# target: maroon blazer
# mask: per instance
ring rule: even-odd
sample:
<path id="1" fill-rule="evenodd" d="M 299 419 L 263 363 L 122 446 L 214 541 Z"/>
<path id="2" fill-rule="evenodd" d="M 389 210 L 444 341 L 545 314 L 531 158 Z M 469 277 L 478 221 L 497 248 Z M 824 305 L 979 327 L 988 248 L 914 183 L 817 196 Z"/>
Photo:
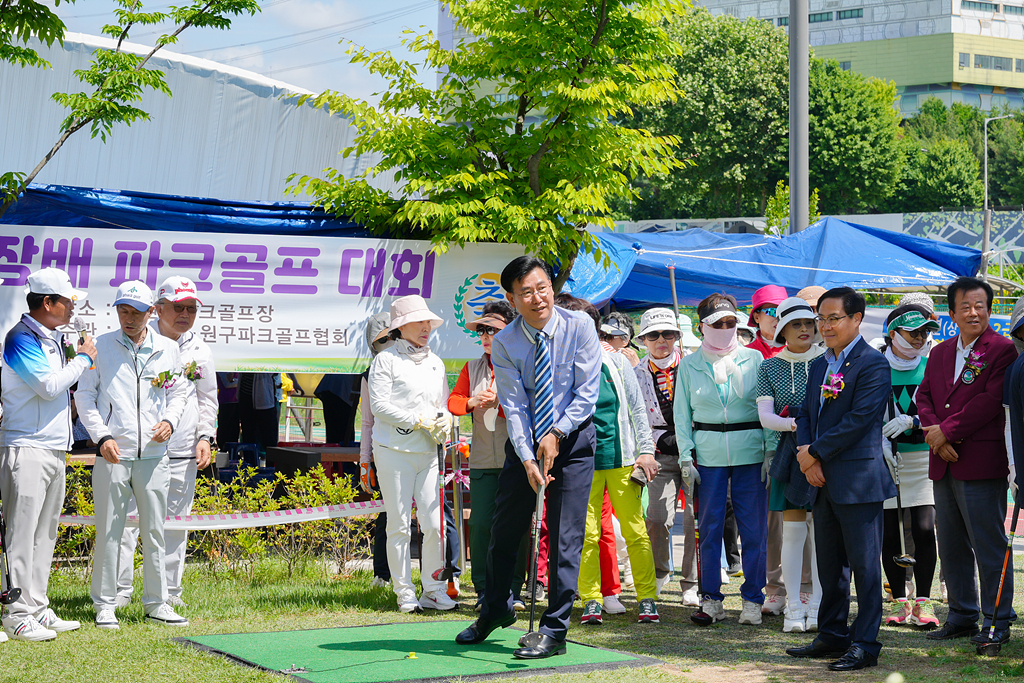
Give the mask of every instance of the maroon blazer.
<path id="1" fill-rule="evenodd" d="M 1017 356 L 1013 343 L 988 327 L 978 339 L 973 348 L 986 366 L 970 384 L 962 381 L 963 373 L 954 380 L 955 361 L 958 337 L 947 339 L 936 346 L 931 352 L 916 399 L 920 421 L 923 427 L 938 424 L 959 455 L 958 462 L 950 463 L 930 452 L 929 477 L 932 481 L 942 479 L 948 468 L 956 480 L 968 480 L 1006 478 L 1008 474 L 1008 461 L 1004 437 L 1003 383 L 1006 372 Z"/>

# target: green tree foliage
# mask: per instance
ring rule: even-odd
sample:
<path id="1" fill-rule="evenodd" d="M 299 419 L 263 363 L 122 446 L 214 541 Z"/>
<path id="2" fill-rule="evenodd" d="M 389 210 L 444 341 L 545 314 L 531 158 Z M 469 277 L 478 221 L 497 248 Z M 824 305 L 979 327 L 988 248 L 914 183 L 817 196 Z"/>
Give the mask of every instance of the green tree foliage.
<path id="1" fill-rule="evenodd" d="M 44 4 L 29 0 L 0 0 L 0 62 L 7 62 L 25 67 L 50 67 L 49 63 L 40 57 L 37 52 L 26 45 L 34 38 L 50 47 L 55 41 L 62 45 L 66 27 L 57 15 Z M 58 6 L 61 0 L 54 0 L 54 6 Z"/>
<path id="2" fill-rule="evenodd" d="M 583 228 L 588 222 L 609 225 L 609 200 L 633 197 L 630 181 L 639 174 L 658 175 L 679 165 L 673 154 L 679 138 L 616 125 L 615 120 L 631 116 L 634 107 L 668 102 L 676 95 L 670 58 L 678 49 L 663 26 L 684 7 L 680 0 L 564 0 L 554 3 L 537 0 L 448 0 L 444 4 L 456 23 L 478 38 L 445 50 L 431 33 L 405 40 L 409 49 L 443 74 L 439 88 L 427 88 L 416 82 L 417 65 L 395 59 L 391 54 L 352 47 L 352 60 L 388 81 L 377 107 L 331 90 L 310 98 L 315 105 L 349 118 L 359 133 L 343 154 L 377 154 L 382 159 L 359 177 L 348 179 L 328 168 L 321 177 L 291 176 L 293 194 L 310 193 L 326 210 L 350 216 L 372 228 L 428 237 L 439 250 L 476 241 L 513 242 L 544 258 L 571 263 L 581 244 L 593 249 L 593 239 Z M 372 178 L 392 174 L 402 185 L 394 196 L 371 185 Z"/>
<path id="3" fill-rule="evenodd" d="M 60 149 L 71 135 L 86 127 L 90 129 L 92 137 L 100 137 L 104 142 L 116 124 L 130 125 L 139 120 L 150 121 L 149 114 L 136 106 L 149 89 L 172 96 L 161 71 L 145 67 L 150 58 L 164 46 L 174 44 L 179 34 L 190 27 L 226 29 L 230 27 L 230 17 L 242 14 L 253 15 L 260 10 L 256 0 L 196 0 L 193 4 L 170 8 L 170 12 L 144 12 L 141 0 L 115 0 L 120 8 L 113 11 L 117 22 L 103 26 L 102 33 L 117 41 L 114 50 L 99 48 L 93 54 L 93 60 L 88 69 L 75 71 L 75 76 L 84 84 L 92 88 L 92 92 L 54 93 L 51 98 L 69 111 L 62 124 L 59 138 L 33 170 L 26 174 L 12 171 L 0 175 L 1 216 Z M 145 55 L 124 52 L 121 47 L 134 28 L 158 24 L 169 20 L 176 24 L 175 30 L 158 38 L 151 50 Z M 50 42 L 57 39 L 59 35 L 52 32 Z M 59 37 L 64 35 L 61 23 Z M 3 24 L 8 22 L 5 14 Z"/>
<path id="4" fill-rule="evenodd" d="M 790 190 L 785 181 L 779 180 L 774 195 L 768 199 L 764 214 L 766 218 L 766 226 L 765 233 L 777 237 L 782 237 L 788 232 L 790 223 Z M 808 209 L 808 226 L 814 223 L 821 218 L 818 210 L 819 196 L 818 188 L 815 188 L 809 196 Z"/>
<path id="5" fill-rule="evenodd" d="M 898 143 L 899 115 L 894 106 L 897 95 L 895 84 L 868 78 L 840 68 L 838 62 L 813 60 L 811 65 L 809 82 L 810 178 L 812 186 L 820 188 L 821 206 L 825 214 L 844 214 L 861 212 L 882 201 L 892 193 L 903 160 Z"/>
<path id="6" fill-rule="evenodd" d="M 982 205 L 983 187 L 979 172 L 979 164 L 967 140 L 944 137 L 935 137 L 926 143 L 909 137 L 903 139 L 901 146 L 904 159 L 894 194 L 880 205 L 880 210 L 887 212 L 930 212 L 939 211 L 944 207 L 976 207 Z M 925 148 L 919 148 L 918 144 L 930 144 Z"/>

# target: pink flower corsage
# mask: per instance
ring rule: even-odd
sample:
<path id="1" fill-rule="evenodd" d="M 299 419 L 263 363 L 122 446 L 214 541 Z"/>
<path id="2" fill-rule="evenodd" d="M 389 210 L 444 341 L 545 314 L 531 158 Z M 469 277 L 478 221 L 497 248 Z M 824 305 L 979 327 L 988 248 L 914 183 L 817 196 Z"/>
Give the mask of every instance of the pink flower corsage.
<path id="1" fill-rule="evenodd" d="M 843 379 L 843 375 L 839 373 L 830 374 L 826 384 L 821 385 L 823 399 L 829 400 L 837 398 L 845 387 Z"/>
<path id="2" fill-rule="evenodd" d="M 987 367 L 987 363 L 982 361 L 982 354 L 972 350 L 965 361 L 965 365 L 961 377 L 961 381 L 965 384 L 970 384 L 974 382 L 981 373 Z"/>
<path id="3" fill-rule="evenodd" d="M 151 385 L 156 388 L 165 388 L 163 389 L 171 388 L 175 382 L 176 373 L 172 373 L 169 371 L 164 371 L 151 380 Z"/>
<path id="4" fill-rule="evenodd" d="M 203 378 L 202 368 L 194 360 L 184 367 L 183 373 L 184 377 L 190 381 L 195 382 Z"/>

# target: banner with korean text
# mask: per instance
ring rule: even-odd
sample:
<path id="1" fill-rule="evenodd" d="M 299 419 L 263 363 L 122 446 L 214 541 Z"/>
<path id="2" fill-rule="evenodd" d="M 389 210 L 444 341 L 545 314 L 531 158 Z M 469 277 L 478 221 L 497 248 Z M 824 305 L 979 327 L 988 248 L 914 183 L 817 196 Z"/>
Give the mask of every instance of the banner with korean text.
<path id="1" fill-rule="evenodd" d="M 118 329 L 117 313 L 112 304 L 117 286 L 128 280 L 142 280 L 155 291 L 167 276 L 180 275 L 195 281 L 201 301 L 193 331 L 210 345 L 219 371 L 360 372 L 369 364 L 369 349 L 365 341 L 365 320 L 376 312 L 389 310 L 391 300 L 410 294 L 423 295 L 431 309 L 446 322 L 431 338 L 431 348 L 452 366 L 481 354 L 479 339 L 465 327 L 488 301 L 504 298 L 498 276 L 506 264 L 524 251 L 517 245 L 482 244 L 452 249 L 446 254 L 435 253 L 425 241 L 153 231 L 0 225 L 0 323 L 6 332 L 26 310 L 26 277 L 44 266 L 66 270 L 74 286 L 88 292 L 86 300 L 76 302 L 76 314 L 86 323 L 92 336 Z"/>

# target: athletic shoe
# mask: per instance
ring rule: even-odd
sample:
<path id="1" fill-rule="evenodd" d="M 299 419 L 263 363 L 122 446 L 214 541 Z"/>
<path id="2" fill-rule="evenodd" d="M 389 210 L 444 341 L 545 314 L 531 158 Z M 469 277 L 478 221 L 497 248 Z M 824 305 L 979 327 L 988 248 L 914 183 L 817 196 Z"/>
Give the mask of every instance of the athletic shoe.
<path id="1" fill-rule="evenodd" d="M 1 629 L 0 630 L 0 643 L 5 642 L 9 639 L 9 637 L 5 631 Z"/>
<path id="2" fill-rule="evenodd" d="M 129 594 L 124 595 L 120 594 L 116 596 L 115 603 L 115 608 L 120 609 L 126 607 L 130 604 L 133 596 Z"/>
<path id="3" fill-rule="evenodd" d="M 56 631 L 44 627 L 33 617 L 28 617 L 12 629 L 6 629 L 10 637 L 16 640 L 30 641 L 33 642 L 51 640 L 57 637 Z"/>
<path id="4" fill-rule="evenodd" d="M 424 593 L 421 597 L 419 601 L 420 606 L 425 609 L 432 609 L 444 611 L 452 610 L 458 606 L 458 603 L 448 596 L 445 589 L 440 589 L 429 593 Z"/>
<path id="5" fill-rule="evenodd" d="M 760 625 L 762 621 L 761 605 L 750 601 L 744 600 L 742 610 L 738 622 L 739 624 L 754 625 Z"/>
<path id="6" fill-rule="evenodd" d="M 723 621 L 726 617 L 722 601 L 712 599 L 706 596 L 702 603 L 701 611 L 711 616 L 713 621 Z"/>
<path id="7" fill-rule="evenodd" d="M 726 585 L 730 583 L 730 578 L 726 568 L 722 567 L 720 575 L 721 575 L 721 584 Z"/>
<path id="8" fill-rule="evenodd" d="M 581 619 L 581 624 L 588 625 L 601 625 L 603 622 L 601 605 L 595 600 L 591 600 L 586 603 Z"/>
<path id="9" fill-rule="evenodd" d="M 885 624 L 894 626 L 905 625 L 912 614 L 912 604 L 904 598 L 900 598 L 890 603 L 890 616 L 886 618 Z"/>
<path id="10" fill-rule="evenodd" d="M 934 606 L 929 598 L 918 598 L 914 603 L 909 621 L 913 625 L 927 629 L 933 629 L 938 627 L 939 623 L 935 615 Z"/>
<path id="11" fill-rule="evenodd" d="M 777 616 L 781 614 L 787 605 L 787 600 L 785 596 L 777 594 L 767 595 L 764 603 L 761 607 L 761 614 L 768 615 Z"/>
<path id="12" fill-rule="evenodd" d="M 818 632 L 818 613 L 820 604 L 808 604 L 806 607 L 805 632 Z"/>
<path id="13" fill-rule="evenodd" d="M 638 623 L 659 623 L 660 619 L 654 599 L 647 598 L 640 601 L 638 613 Z"/>
<path id="14" fill-rule="evenodd" d="M 944 603 L 948 603 L 948 594 L 946 584 L 944 580 L 940 580 L 940 589 L 941 601 Z"/>
<path id="15" fill-rule="evenodd" d="M 526 605 L 524 600 L 519 598 L 513 598 L 513 610 L 517 612 L 526 611 Z"/>
<path id="16" fill-rule="evenodd" d="M 95 618 L 95 624 L 97 628 L 113 630 L 119 629 L 119 623 L 115 615 L 114 610 L 107 608 L 99 610 Z"/>
<path id="17" fill-rule="evenodd" d="M 188 620 L 178 614 L 166 603 L 162 603 L 152 612 L 145 615 L 145 620 L 166 626 L 177 627 L 185 627 L 189 625 Z"/>
<path id="18" fill-rule="evenodd" d="M 39 624 L 44 628 L 51 630 L 57 633 L 67 632 L 79 629 L 81 626 L 80 622 L 72 620 L 64 620 L 59 618 L 50 608 L 44 610 L 42 615 L 38 620 Z"/>
<path id="19" fill-rule="evenodd" d="M 603 611 L 609 614 L 623 614 L 627 611 L 619 599 L 620 598 L 616 595 L 603 596 Z"/>
<path id="20" fill-rule="evenodd" d="M 174 596 L 169 596 L 166 602 L 169 605 L 173 608 L 178 608 L 187 609 L 188 605 L 181 597 L 176 595 Z"/>
<path id="21" fill-rule="evenodd" d="M 391 583 L 390 580 L 378 576 L 374 576 L 373 580 L 371 582 L 371 586 L 377 588 L 390 587 Z"/>
<path id="22" fill-rule="evenodd" d="M 671 572 L 663 577 L 656 579 L 656 593 L 660 596 L 661 593 L 665 586 L 671 578 Z"/>
<path id="23" fill-rule="evenodd" d="M 482 592 L 480 592 L 477 597 L 474 607 L 474 612 L 478 613 L 481 612 L 484 601 L 484 596 Z"/>
<path id="24" fill-rule="evenodd" d="M 631 573 L 627 572 L 621 572 L 621 586 L 622 590 L 635 591 L 635 586 L 634 579 Z"/>
<path id="25" fill-rule="evenodd" d="M 793 605 L 788 606 L 785 612 L 783 627 L 783 632 L 788 633 L 803 633 L 806 629 L 806 614 L 801 602 L 801 607 L 795 609 Z"/>
<path id="26" fill-rule="evenodd" d="M 728 575 L 731 577 L 743 577 L 743 569 L 741 563 L 737 562 L 736 564 L 730 566 L 727 570 Z"/>
<path id="27" fill-rule="evenodd" d="M 541 603 L 546 599 L 546 592 L 545 587 L 543 583 L 537 582 L 534 588 L 534 593 L 536 602 Z"/>
<path id="28" fill-rule="evenodd" d="M 418 613 L 423 611 L 421 604 L 417 599 L 414 591 L 404 591 L 397 595 L 398 608 L 400 613 Z"/>
<path id="29" fill-rule="evenodd" d="M 683 592 L 682 601 L 682 605 L 685 607 L 696 607 L 700 606 L 700 600 L 695 586 Z"/>

